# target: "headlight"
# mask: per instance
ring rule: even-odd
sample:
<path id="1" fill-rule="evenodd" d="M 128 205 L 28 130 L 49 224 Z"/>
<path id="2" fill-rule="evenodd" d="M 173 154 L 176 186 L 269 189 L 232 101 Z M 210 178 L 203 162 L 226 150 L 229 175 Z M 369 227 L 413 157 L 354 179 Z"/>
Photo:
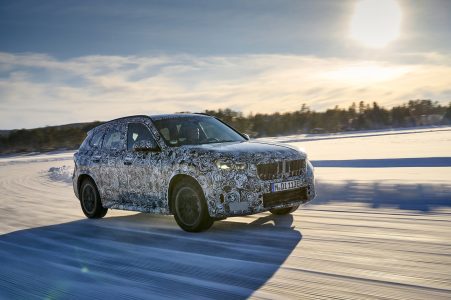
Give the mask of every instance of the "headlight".
<path id="1" fill-rule="evenodd" d="M 247 164 L 246 163 L 236 162 L 229 162 L 218 160 L 220 161 L 216 161 L 216 166 L 221 170 L 244 170 L 247 168 Z"/>
<path id="2" fill-rule="evenodd" d="M 232 164 L 228 162 L 218 161 L 217 160 L 216 165 L 220 170 L 228 170 L 232 169 Z"/>

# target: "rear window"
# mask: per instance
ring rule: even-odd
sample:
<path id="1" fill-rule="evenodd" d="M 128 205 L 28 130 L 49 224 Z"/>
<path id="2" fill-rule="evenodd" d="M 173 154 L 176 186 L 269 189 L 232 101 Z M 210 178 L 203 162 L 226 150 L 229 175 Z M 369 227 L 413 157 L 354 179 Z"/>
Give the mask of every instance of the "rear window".
<path id="1" fill-rule="evenodd" d="M 100 148 L 100 144 L 101 145 L 104 132 L 102 131 L 98 131 L 95 133 L 88 134 L 88 135 L 83 141 L 79 148 L 79 149 L 94 148 Z"/>
<path id="2" fill-rule="evenodd" d="M 102 149 L 115 151 L 120 150 L 124 148 L 123 146 L 124 142 L 121 138 L 121 132 L 117 130 L 113 129 L 112 130 L 111 128 L 105 136 L 105 138 L 103 144 Z"/>
<path id="3" fill-rule="evenodd" d="M 94 148 L 99 148 L 102 142 L 102 138 L 103 138 L 104 133 L 101 129 L 101 131 L 96 132 L 89 141 L 89 145 Z"/>

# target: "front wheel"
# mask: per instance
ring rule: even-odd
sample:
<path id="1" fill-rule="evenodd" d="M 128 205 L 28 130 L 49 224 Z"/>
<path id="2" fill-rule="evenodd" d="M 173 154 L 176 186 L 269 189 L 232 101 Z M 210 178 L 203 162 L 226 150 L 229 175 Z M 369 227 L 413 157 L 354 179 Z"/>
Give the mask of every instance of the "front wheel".
<path id="1" fill-rule="evenodd" d="M 214 221 L 208 214 L 208 210 L 203 192 L 199 185 L 192 180 L 184 179 L 177 183 L 173 191 L 172 196 L 174 217 L 178 225 L 184 230 L 190 232 L 198 232 L 209 229 L 212 225 Z"/>
<path id="2" fill-rule="evenodd" d="M 273 214 L 278 215 L 284 215 L 292 213 L 298 209 L 299 207 L 299 205 L 296 205 L 296 206 L 284 208 L 280 208 L 272 209 L 269 211 Z"/>
<path id="3" fill-rule="evenodd" d="M 91 179 L 85 179 L 82 183 L 80 189 L 80 202 L 82 210 L 86 217 L 91 218 L 101 218 L 105 216 L 108 210 L 108 209 L 103 207 L 101 202 L 99 193 L 95 184 Z"/>

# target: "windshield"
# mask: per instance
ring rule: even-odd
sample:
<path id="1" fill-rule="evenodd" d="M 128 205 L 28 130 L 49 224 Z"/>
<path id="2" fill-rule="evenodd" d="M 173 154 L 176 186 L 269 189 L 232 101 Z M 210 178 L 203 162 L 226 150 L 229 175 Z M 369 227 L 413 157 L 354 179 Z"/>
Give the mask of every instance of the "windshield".
<path id="1" fill-rule="evenodd" d="M 184 145 L 194 145 L 214 143 L 235 142 L 240 142 L 245 141 L 245 138 L 229 127 L 213 117 L 203 116 L 176 116 L 172 118 L 166 118 L 158 120 L 154 120 L 153 122 L 168 146 L 174 147 Z"/>

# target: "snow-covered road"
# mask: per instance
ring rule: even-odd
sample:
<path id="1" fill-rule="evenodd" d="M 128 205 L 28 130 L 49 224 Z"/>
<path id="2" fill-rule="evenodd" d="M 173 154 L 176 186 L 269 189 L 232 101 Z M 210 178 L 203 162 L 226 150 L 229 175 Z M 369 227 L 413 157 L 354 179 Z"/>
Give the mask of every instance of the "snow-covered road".
<path id="1" fill-rule="evenodd" d="M 84 298 L 95 299 L 122 298 L 131 299 L 154 298 L 283 298 L 306 299 L 310 298 L 337 299 L 450 299 L 451 292 L 451 168 L 448 164 L 451 154 L 451 127 L 434 130 L 416 130 L 352 135 L 348 134 L 325 139 L 323 135 L 274 138 L 305 148 L 313 161 L 330 163 L 316 168 L 319 197 L 315 202 L 301 208 L 291 216 L 275 217 L 267 213 L 218 221 L 207 233 L 191 234 L 181 231 L 171 216 L 156 216 L 111 210 L 103 220 L 87 220 L 83 216 L 70 185 L 71 153 L 0 158 L 0 299 L 53 299 Z"/>

